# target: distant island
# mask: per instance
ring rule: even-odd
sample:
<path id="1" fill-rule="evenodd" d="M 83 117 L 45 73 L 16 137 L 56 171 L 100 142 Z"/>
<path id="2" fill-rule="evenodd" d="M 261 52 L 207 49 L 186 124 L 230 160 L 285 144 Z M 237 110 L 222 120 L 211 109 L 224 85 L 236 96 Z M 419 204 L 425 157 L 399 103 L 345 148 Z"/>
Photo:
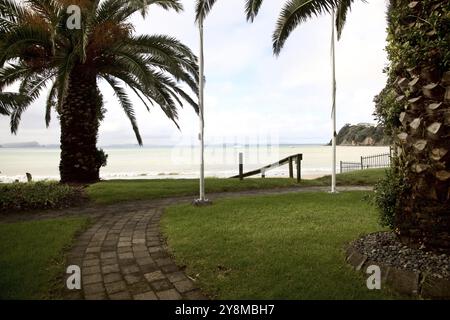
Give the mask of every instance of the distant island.
<path id="1" fill-rule="evenodd" d="M 355 125 L 347 124 L 343 127 L 342 127 L 337 136 L 337 145 L 346 146 L 380 146 L 389 145 L 389 138 L 384 135 L 384 127 L 380 125 L 375 125 L 367 123 L 361 123 Z M 331 146 L 331 140 L 329 144 Z"/>
<path id="2" fill-rule="evenodd" d="M 5 143 L 1 145 L 0 146 L 0 147 L 7 148 L 35 148 L 42 147 L 38 142 L 34 141 L 30 142 L 26 142 L 14 143 Z"/>

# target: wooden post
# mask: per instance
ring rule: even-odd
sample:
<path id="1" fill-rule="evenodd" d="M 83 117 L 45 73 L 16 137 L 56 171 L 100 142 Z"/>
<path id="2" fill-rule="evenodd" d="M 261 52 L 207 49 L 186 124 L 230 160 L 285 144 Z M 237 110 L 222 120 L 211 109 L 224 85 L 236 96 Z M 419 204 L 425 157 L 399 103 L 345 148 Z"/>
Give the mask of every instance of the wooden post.
<path id="1" fill-rule="evenodd" d="M 242 180 L 243 180 L 243 154 L 241 151 L 239 154 L 239 179 Z"/>
<path id="2" fill-rule="evenodd" d="M 293 167 L 293 161 L 292 157 L 289 157 L 289 176 L 290 178 L 294 178 Z"/>
<path id="3" fill-rule="evenodd" d="M 364 168 L 363 163 L 363 158 L 361 155 L 361 170 L 365 169 Z"/>
<path id="4" fill-rule="evenodd" d="M 299 153 L 297 156 L 297 183 L 300 183 L 301 179 L 301 156 Z"/>
<path id="5" fill-rule="evenodd" d="M 32 175 L 30 173 L 26 173 L 27 181 L 28 183 L 32 182 Z"/>
<path id="6" fill-rule="evenodd" d="M 340 161 L 340 173 L 342 173 L 342 161 Z"/>
<path id="7" fill-rule="evenodd" d="M 263 179 L 265 178 L 265 170 L 263 167 L 261 170 L 261 174 Z"/>

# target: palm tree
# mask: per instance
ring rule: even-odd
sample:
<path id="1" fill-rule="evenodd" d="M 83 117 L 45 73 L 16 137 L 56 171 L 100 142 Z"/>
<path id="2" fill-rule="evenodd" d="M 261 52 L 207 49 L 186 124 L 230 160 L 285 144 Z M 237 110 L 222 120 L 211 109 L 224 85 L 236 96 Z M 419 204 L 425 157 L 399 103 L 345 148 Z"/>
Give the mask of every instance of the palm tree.
<path id="1" fill-rule="evenodd" d="M 126 86 L 139 98 L 147 109 L 152 105 L 157 104 L 173 122 L 177 125 L 177 108 L 186 102 L 198 110 L 197 104 L 181 86 L 180 82 L 186 84 L 196 95 L 198 90 L 197 59 L 190 49 L 172 37 L 161 35 L 134 35 L 133 26 L 129 21 L 130 16 L 139 11 L 145 16 L 149 5 L 154 4 L 166 9 L 182 11 L 180 0 L 69 0 L 25 0 L 22 5 L 12 0 L 0 0 L 0 113 L 10 116 L 11 132 L 17 133 L 21 116 L 28 106 L 40 96 L 45 88 L 49 88 L 46 105 L 45 120 L 48 127 L 52 110 L 56 110 L 59 117 L 61 129 L 61 149 L 60 172 L 62 182 L 83 183 L 99 181 L 99 168 L 106 163 L 106 155 L 96 147 L 99 125 L 106 111 L 98 85 L 100 81 L 105 81 L 111 86 L 133 129 L 138 143 L 143 145 L 137 124 L 134 109 L 127 91 Z M 67 23 L 71 15 L 69 7 L 73 3 L 80 8 L 80 29 L 71 29 Z M 17 82 L 21 83 L 18 92 L 4 92 L 6 87 Z"/>

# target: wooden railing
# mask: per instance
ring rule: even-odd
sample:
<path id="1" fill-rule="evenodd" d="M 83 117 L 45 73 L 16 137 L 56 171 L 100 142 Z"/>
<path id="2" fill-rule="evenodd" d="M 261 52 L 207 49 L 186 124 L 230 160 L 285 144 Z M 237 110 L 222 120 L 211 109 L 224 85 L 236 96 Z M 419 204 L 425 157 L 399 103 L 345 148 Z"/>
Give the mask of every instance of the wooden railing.
<path id="1" fill-rule="evenodd" d="M 297 182 L 301 182 L 301 162 L 303 158 L 303 154 L 297 154 L 289 156 L 280 160 L 279 161 L 256 170 L 254 170 L 244 173 L 243 166 L 243 155 L 241 152 L 239 155 L 239 174 L 231 177 L 232 178 L 238 178 L 242 180 L 247 177 L 253 176 L 259 174 L 264 178 L 267 171 L 277 168 L 286 164 L 290 165 L 289 166 L 289 177 L 294 179 L 294 164 L 295 162 L 297 177 Z"/>

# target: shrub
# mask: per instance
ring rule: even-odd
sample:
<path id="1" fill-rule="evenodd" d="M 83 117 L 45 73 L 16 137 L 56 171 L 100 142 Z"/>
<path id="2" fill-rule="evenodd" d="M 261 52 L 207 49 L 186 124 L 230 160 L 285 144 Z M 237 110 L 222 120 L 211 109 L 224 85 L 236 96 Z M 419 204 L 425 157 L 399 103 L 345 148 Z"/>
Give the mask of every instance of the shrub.
<path id="1" fill-rule="evenodd" d="M 385 227 L 389 227 L 390 229 L 394 229 L 395 215 L 399 205 L 399 198 L 403 191 L 405 187 L 401 175 L 394 170 L 391 169 L 386 171 L 385 177 L 378 182 L 375 186 L 374 191 L 374 199 L 375 204 L 378 208 L 380 215 L 380 224 Z"/>
<path id="2" fill-rule="evenodd" d="M 81 188 L 73 187 L 55 182 L 34 182 L 30 183 L 22 183 L 0 184 L 0 212 L 41 209 L 51 209 L 68 207 L 79 203 L 85 198 Z"/>

